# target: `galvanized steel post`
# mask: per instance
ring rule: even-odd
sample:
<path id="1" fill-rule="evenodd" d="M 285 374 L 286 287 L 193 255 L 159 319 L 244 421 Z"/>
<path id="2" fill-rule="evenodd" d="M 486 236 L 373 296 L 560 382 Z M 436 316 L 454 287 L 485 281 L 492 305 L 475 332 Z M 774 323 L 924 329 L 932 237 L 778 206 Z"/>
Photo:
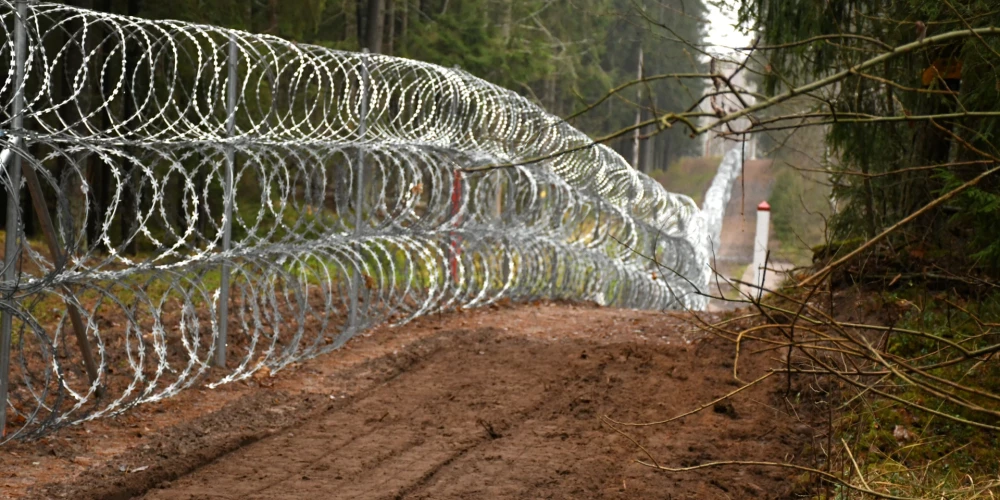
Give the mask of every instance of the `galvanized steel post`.
<path id="1" fill-rule="evenodd" d="M 226 349 L 228 329 L 228 305 L 230 282 L 230 267 L 228 261 L 223 262 L 221 272 L 219 319 L 219 333 L 216 340 L 214 365 L 224 368 L 226 361 Z M 235 194 L 234 189 L 235 147 L 232 143 L 226 146 L 224 193 L 223 252 L 228 252 L 231 248 L 231 238 L 234 198 Z M 237 96 L 237 69 L 238 65 L 237 48 L 234 36 L 230 35 L 229 40 L 227 102 L 227 135 L 231 140 L 235 133 L 235 127 Z"/>
<path id="2" fill-rule="evenodd" d="M 20 202 L 19 191 L 21 183 L 21 156 L 15 152 L 12 162 L 7 172 L 10 183 L 7 205 L 5 245 L 3 276 L 4 284 L 10 291 L 8 296 L 2 299 L 6 301 L 13 300 L 19 253 L 20 222 L 19 217 Z M 15 95 L 12 112 L 12 133 L 15 145 L 24 146 L 23 128 L 25 64 L 27 53 L 26 27 L 27 19 L 27 0 L 16 0 L 17 19 L 15 25 Z M 0 321 L 0 436 L 6 436 L 6 420 L 12 335 L 12 325 L 13 315 L 9 312 L 3 312 Z"/>
<path id="3" fill-rule="evenodd" d="M 355 207 L 355 225 L 354 232 L 356 237 L 361 235 L 364 222 L 363 213 L 364 195 L 365 151 L 363 142 L 366 134 L 369 97 L 369 90 L 368 49 L 364 48 L 360 57 L 360 77 L 359 96 L 360 102 L 358 147 L 357 156 L 357 181 Z M 362 273 L 363 263 L 359 261 L 356 271 L 351 280 L 349 321 L 348 328 L 339 340 L 338 344 L 342 343 L 359 328 L 358 320 L 359 312 L 359 298 L 363 281 Z"/>
<path id="4" fill-rule="evenodd" d="M 451 196 L 451 209 L 450 213 L 452 226 L 456 227 L 460 225 L 460 215 L 463 201 L 464 185 L 462 171 L 460 168 L 456 168 L 453 174 L 453 178 Z M 450 234 L 450 263 L 449 267 L 453 280 L 456 285 L 460 285 L 461 281 L 459 275 L 459 257 L 461 252 L 460 241 L 461 236 L 452 231 Z M 450 112 L 451 124 L 457 129 L 461 129 L 460 120 L 458 111 L 460 104 L 459 94 L 456 92 L 452 94 L 452 104 Z M 461 70 L 460 66 L 457 65 L 453 68 L 457 74 Z"/>

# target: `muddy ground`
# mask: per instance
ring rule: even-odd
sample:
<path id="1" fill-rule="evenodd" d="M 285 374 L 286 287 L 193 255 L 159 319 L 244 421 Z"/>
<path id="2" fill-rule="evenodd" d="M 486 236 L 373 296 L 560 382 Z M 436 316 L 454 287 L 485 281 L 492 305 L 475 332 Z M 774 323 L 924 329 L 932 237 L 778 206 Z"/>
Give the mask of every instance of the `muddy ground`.
<path id="1" fill-rule="evenodd" d="M 544 303 L 431 316 L 399 328 L 383 327 L 350 342 L 346 348 L 267 377 L 214 390 L 190 390 L 171 400 L 141 407 L 121 417 L 100 420 L 62 430 L 42 441 L 15 443 L 0 450 L 0 496 L 13 498 L 288 499 L 353 498 L 796 498 L 795 474 L 780 468 L 716 468 L 680 473 L 657 472 L 634 461 L 647 458 L 637 445 L 602 421 L 602 416 L 629 422 L 655 421 L 682 413 L 734 390 L 731 344 L 696 331 L 687 315 Z M 815 446 L 814 423 L 784 403 L 778 380 L 668 425 L 622 428 L 664 466 L 685 467 L 717 460 L 809 460 L 802 454 Z M 741 376 L 747 381 L 773 363 L 766 353 L 741 359 Z"/>

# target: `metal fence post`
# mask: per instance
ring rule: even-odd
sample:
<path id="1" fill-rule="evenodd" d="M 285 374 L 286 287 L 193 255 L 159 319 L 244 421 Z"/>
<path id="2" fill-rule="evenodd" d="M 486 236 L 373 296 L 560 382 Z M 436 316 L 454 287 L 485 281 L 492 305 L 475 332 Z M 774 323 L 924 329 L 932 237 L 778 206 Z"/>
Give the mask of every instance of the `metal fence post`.
<path id="1" fill-rule="evenodd" d="M 224 367 L 226 362 L 226 350 L 228 327 L 228 305 L 230 282 L 230 266 L 228 261 L 223 261 L 221 272 L 219 322 L 219 334 L 216 340 L 214 364 L 219 367 Z M 226 146 L 224 193 L 223 252 L 228 252 L 231 248 L 231 238 L 234 198 L 235 194 L 234 190 L 235 146 L 231 143 Z M 227 105 L 227 134 L 230 139 L 235 135 L 235 118 L 237 98 L 237 70 L 238 62 L 236 40 L 231 34 L 229 38 Z"/>
<path id="2" fill-rule="evenodd" d="M 21 181 L 21 156 L 15 153 L 12 163 L 8 170 L 10 185 L 7 204 L 5 246 L 3 278 L 5 285 L 11 288 L 10 295 L 2 299 L 12 302 L 17 271 L 20 226 L 19 215 L 20 204 L 19 193 Z M 12 128 L 15 144 L 23 146 L 23 124 L 25 65 L 27 50 L 26 30 L 27 0 L 16 0 L 17 18 L 15 25 L 15 95 L 12 113 Z M 13 315 L 9 312 L 3 312 L 0 321 L 0 436 L 6 436 L 6 425 L 7 403 L 9 389 L 10 363 Z"/>
<path id="3" fill-rule="evenodd" d="M 768 248 L 770 215 L 770 206 L 766 200 L 760 203 L 757 208 L 756 229 L 754 241 L 754 245 L 752 267 L 753 271 L 752 280 L 753 286 L 756 288 L 755 295 L 759 301 L 764 291 Z"/>
<path id="4" fill-rule="evenodd" d="M 513 207 L 511 188 L 513 181 L 507 172 L 502 171 L 498 171 L 498 177 L 497 216 L 498 224 L 505 229 L 509 218 L 509 213 Z M 505 239 L 503 243 L 504 246 L 501 257 L 501 276 L 502 286 L 506 287 L 510 278 L 510 271 L 511 255 L 507 245 L 509 241 Z"/>
<path id="5" fill-rule="evenodd" d="M 360 143 L 364 140 L 366 134 L 370 78 L 367 62 L 369 50 L 364 48 L 361 55 L 361 77 L 359 90 L 360 94 L 359 141 L 357 156 L 357 188 L 355 206 L 355 225 L 354 232 L 356 237 L 362 233 L 363 218 L 365 158 L 364 145 Z M 363 281 L 362 274 L 362 263 L 359 262 L 355 275 L 351 278 L 351 292 L 348 331 L 352 334 L 356 331 L 359 325 L 359 298 Z"/>
<path id="6" fill-rule="evenodd" d="M 453 227 L 460 226 L 459 214 L 460 214 L 463 201 L 463 177 L 461 168 L 456 168 L 453 174 L 453 180 L 451 198 L 451 212 Z M 450 259 L 450 268 L 453 280 L 456 286 L 460 285 L 461 281 L 458 274 L 459 265 L 460 243 L 460 236 L 453 231 L 450 234 L 450 246 L 451 250 Z M 451 111 L 452 125 L 459 129 L 460 125 L 458 122 L 460 118 L 458 111 L 460 104 L 458 92 L 453 92 Z M 453 68 L 456 74 L 461 71 L 460 66 L 456 65 Z"/>
<path id="7" fill-rule="evenodd" d="M 450 213 L 453 220 L 453 226 L 457 226 L 461 223 L 458 219 L 461 209 L 462 200 L 463 182 L 461 170 L 457 169 L 453 173 L 453 178 Z M 450 233 L 450 245 L 451 249 L 450 260 L 450 268 L 455 285 L 459 285 L 460 281 L 458 273 L 459 265 L 458 258 L 460 250 L 460 237 L 454 231 Z"/>

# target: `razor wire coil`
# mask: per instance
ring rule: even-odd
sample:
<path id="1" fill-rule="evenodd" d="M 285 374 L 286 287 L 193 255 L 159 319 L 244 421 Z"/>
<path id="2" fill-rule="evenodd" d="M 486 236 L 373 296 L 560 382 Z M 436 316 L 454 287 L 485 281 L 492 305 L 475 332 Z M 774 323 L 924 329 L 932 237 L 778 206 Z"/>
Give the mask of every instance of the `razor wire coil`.
<path id="1" fill-rule="evenodd" d="M 6 66 L 0 96 L 4 111 L 23 97 L 22 130 L 8 110 L 0 119 L 4 191 L 28 196 L 23 183 L 14 184 L 9 166 L 16 161 L 37 173 L 59 250 L 23 238 L 8 265 L 17 265 L 17 280 L 0 282 L 0 312 L 13 318 L 7 439 L 36 436 L 58 427 L 124 411 L 139 404 L 165 399 L 199 382 L 214 387 L 338 348 L 359 331 L 384 322 L 399 324 L 433 311 L 486 305 L 499 300 L 571 299 L 632 308 L 703 308 L 711 240 L 718 237 L 715 217 L 708 217 L 686 196 L 670 193 L 607 148 L 518 95 L 458 70 L 384 55 L 344 52 L 206 25 L 130 18 L 48 3 L 31 4 L 21 20 L 12 1 L 0 0 L 0 23 L 7 41 L 0 48 L 0 65 Z M 72 310 L 78 311 L 97 366 L 97 380 L 90 380 L 81 362 L 81 348 L 73 339 Z M 28 28 L 24 83 L 16 79 L 15 23 Z M 725 205 L 735 169 L 711 188 L 706 204 Z M 222 321 L 226 321 L 226 363 L 209 373 Z M 232 286 L 225 320 L 221 314 L 223 279 Z M 24 203 L 18 209 L 19 220 L 40 216 Z M 516 166 L 471 172 L 464 168 L 500 164 Z"/>

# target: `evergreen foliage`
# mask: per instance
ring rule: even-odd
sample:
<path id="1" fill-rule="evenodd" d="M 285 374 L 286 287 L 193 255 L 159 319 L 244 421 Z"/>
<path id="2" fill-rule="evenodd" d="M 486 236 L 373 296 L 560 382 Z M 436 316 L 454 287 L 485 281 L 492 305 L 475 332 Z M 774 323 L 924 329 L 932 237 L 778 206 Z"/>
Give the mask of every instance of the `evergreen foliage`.
<path id="1" fill-rule="evenodd" d="M 949 190 L 995 166 L 997 149 L 997 118 L 963 116 L 925 120 L 906 120 L 860 123 L 847 115 L 858 112 L 873 117 L 906 117 L 968 112 L 996 112 L 1000 101 L 1000 37 L 968 37 L 930 45 L 888 59 L 883 63 L 848 78 L 817 96 L 813 111 L 838 113 L 827 135 L 828 144 L 841 161 L 833 167 L 834 194 L 840 210 L 833 220 L 834 237 L 842 240 L 876 235 Z M 783 92 L 799 84 L 843 70 L 895 47 L 950 31 L 1000 25 L 1000 13 L 995 2 L 979 0 L 932 0 L 815 2 L 807 0 L 740 0 L 741 20 L 763 34 L 762 49 L 765 89 L 771 93 Z M 973 189 L 931 210 L 888 240 L 890 253 L 909 247 L 943 256 L 963 269 L 972 266 L 994 274 L 1000 269 L 999 179 L 988 177 Z"/>

